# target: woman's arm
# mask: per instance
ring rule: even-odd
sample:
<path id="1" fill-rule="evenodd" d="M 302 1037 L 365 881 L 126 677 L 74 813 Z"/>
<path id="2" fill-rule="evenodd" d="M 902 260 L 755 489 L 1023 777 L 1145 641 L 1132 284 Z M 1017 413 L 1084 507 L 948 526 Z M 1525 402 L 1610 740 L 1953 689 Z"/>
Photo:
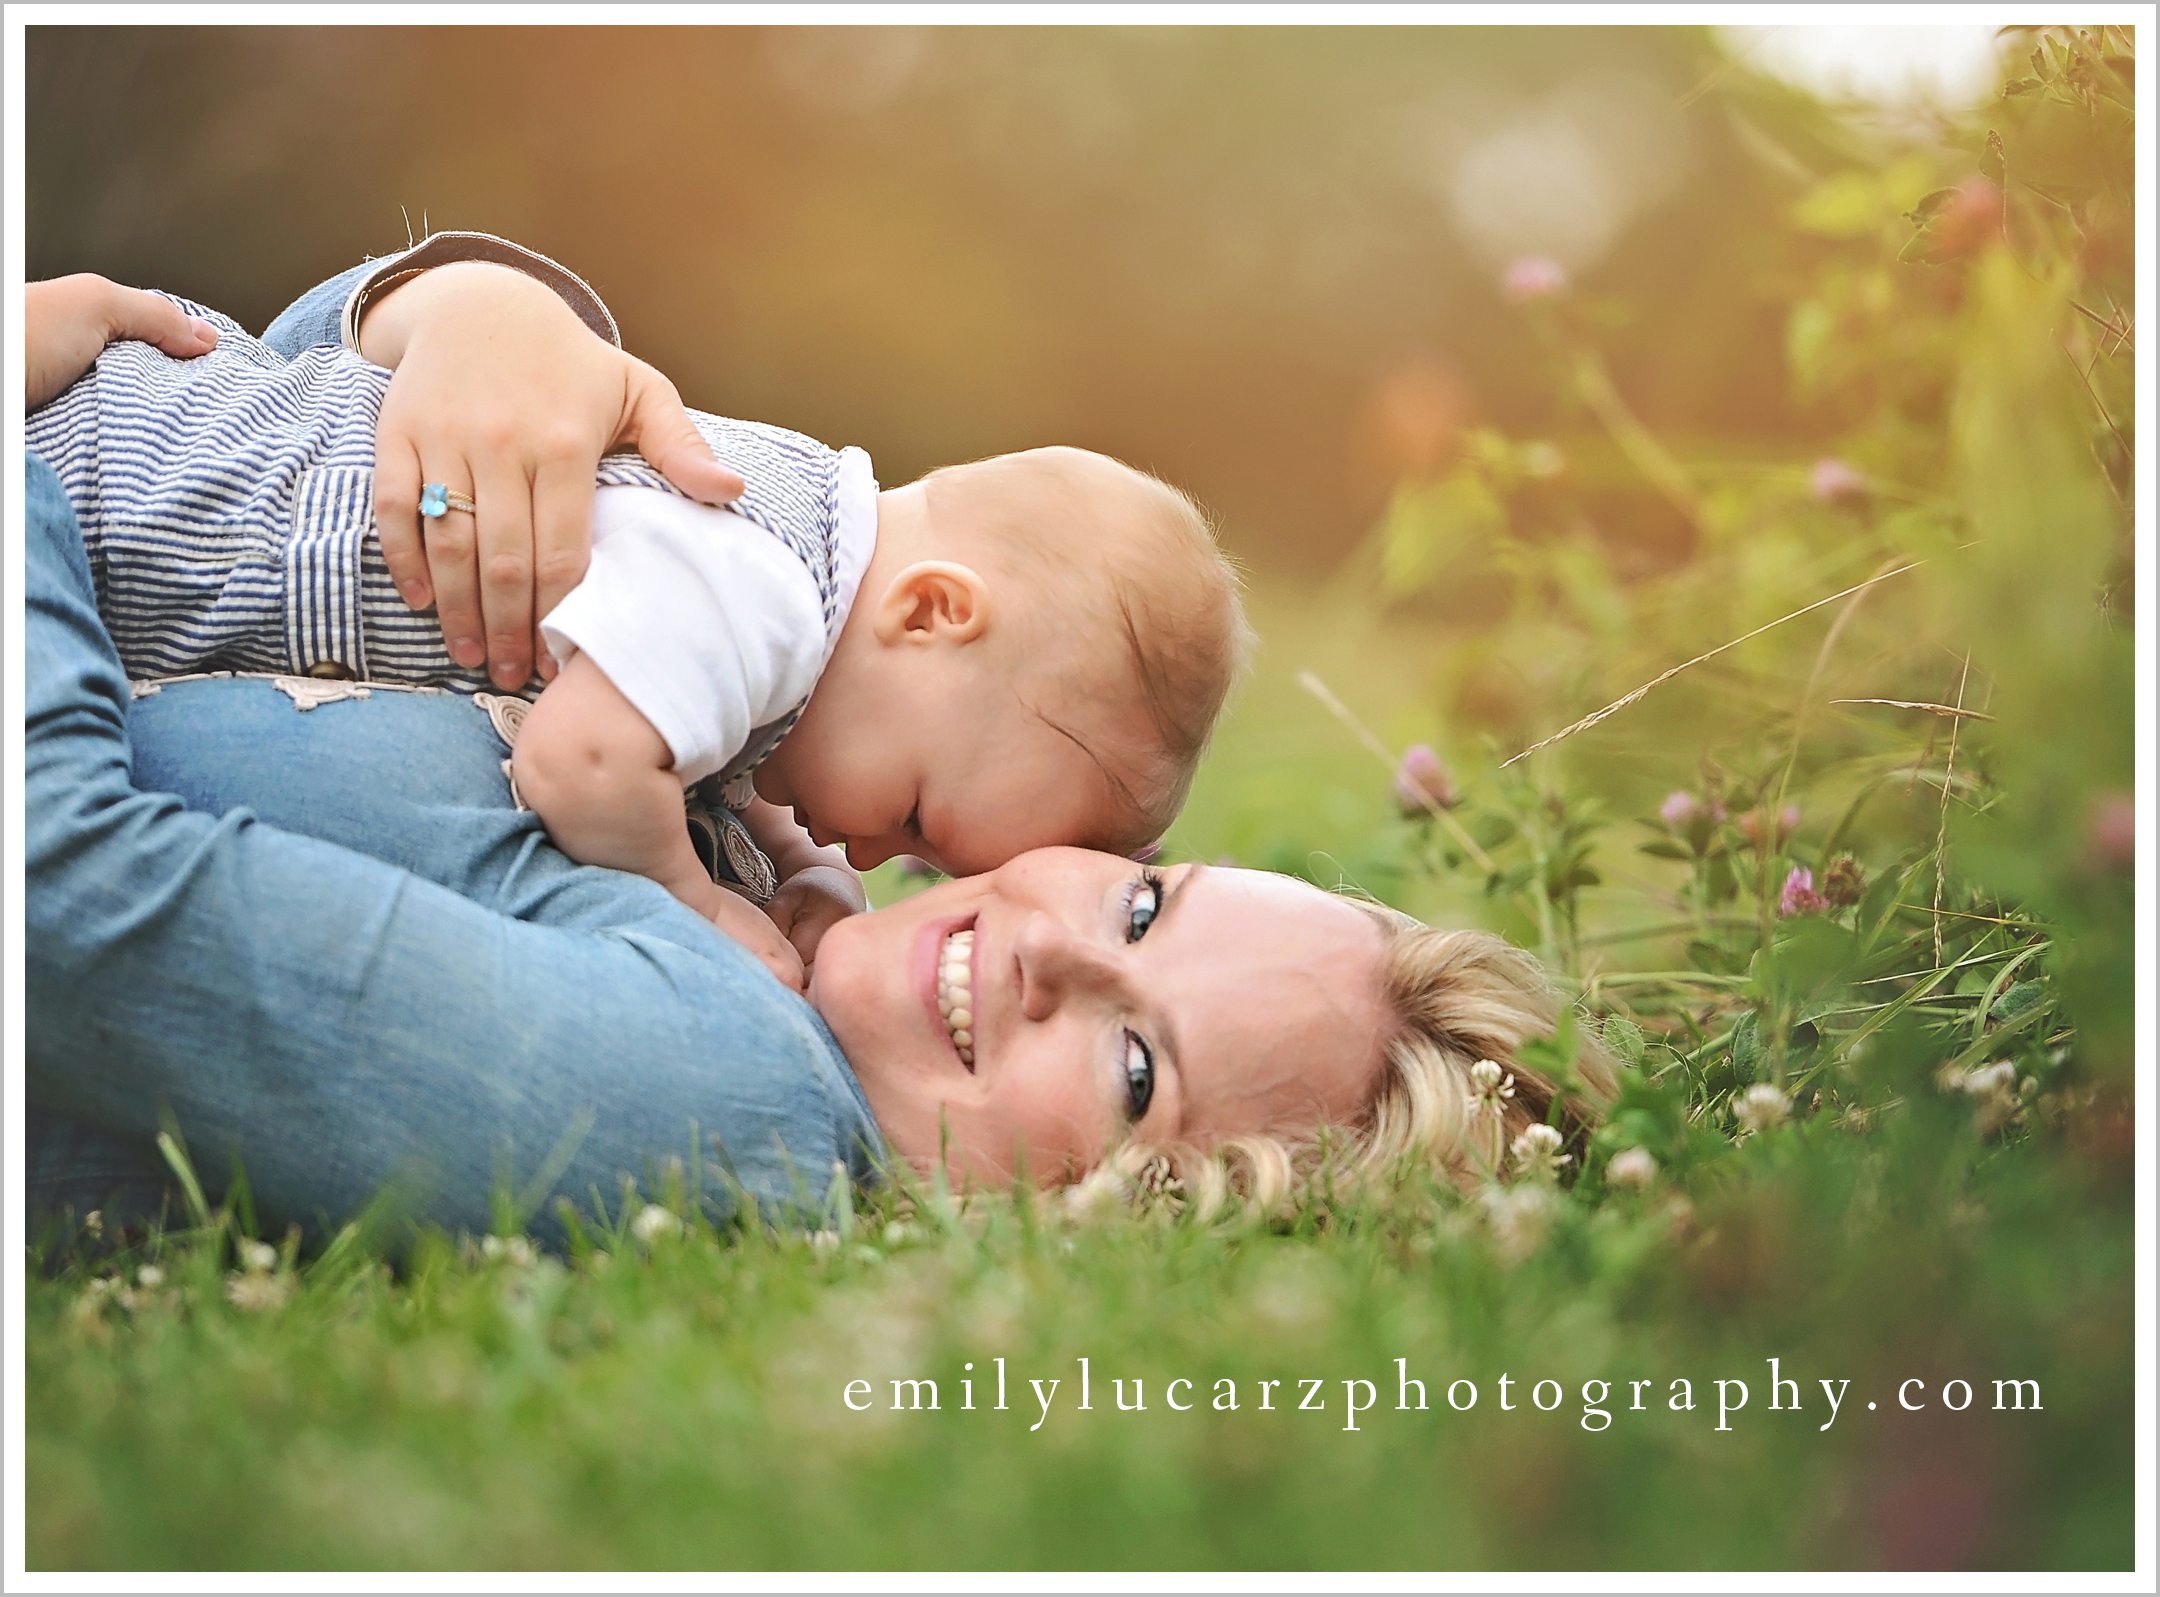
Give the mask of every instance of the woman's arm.
<path id="1" fill-rule="evenodd" d="M 487 665 L 496 683 L 515 688 L 553 665 L 537 638 L 537 624 L 583 574 L 588 556 L 594 472 L 603 453 L 635 448 L 691 498 L 722 505 L 742 493 L 741 477 L 713 459 L 667 379 L 593 329 L 614 323 L 583 282 L 551 261 L 482 234 L 437 235 L 406 255 L 356 269 L 319 287 L 278 318 L 266 336 L 276 345 L 324 341 L 333 302 L 345 340 L 368 358 L 396 369 L 378 422 L 375 506 L 383 553 L 402 594 L 414 608 L 437 607 L 449 653 L 463 666 Z M 419 488 L 430 481 L 473 496 L 479 510 L 421 522 Z"/>
<path id="2" fill-rule="evenodd" d="M 130 747 L 130 689 L 99 621 L 81 541 L 56 479 L 33 459 L 26 498 L 26 1029 L 29 1103 L 107 1133 L 146 1142 L 170 1113 L 207 1178 L 239 1159 L 267 1223 L 348 1216 L 390 1186 L 412 1193 L 429 1219 L 485 1230 L 497 1192 L 517 1191 L 536 1228 L 552 1229 L 551 1199 L 616 1193 L 622 1177 L 647 1178 L 671 1155 L 722 1163 L 762 1204 L 821 1194 L 835 1159 L 860 1174 L 872 1131 L 857 1090 L 810 1011 L 647 883 L 568 866 L 506 805 L 475 802 L 500 752 L 438 734 L 479 713 L 455 697 L 388 693 L 301 713 L 267 682 L 183 682 L 140 702 L 139 721 L 166 720 L 144 747 Z M 242 806 L 251 799 L 552 925 L 518 920 L 381 861 L 265 824 Z M 433 738 L 441 743 L 444 804 L 424 812 L 398 790 L 429 781 Z M 146 787 L 201 769 L 207 814 Z"/>
<path id="3" fill-rule="evenodd" d="M 340 343 L 358 352 L 359 333 L 373 306 L 395 287 L 435 267 L 454 263 L 485 262 L 512 268 L 553 290 L 594 334 L 618 348 L 622 342 L 613 315 L 585 280 L 552 259 L 505 239 L 473 231 L 439 232 L 392 255 L 368 260 L 308 291 L 280 314 L 263 333 L 263 341 L 289 358 L 316 344 Z"/>

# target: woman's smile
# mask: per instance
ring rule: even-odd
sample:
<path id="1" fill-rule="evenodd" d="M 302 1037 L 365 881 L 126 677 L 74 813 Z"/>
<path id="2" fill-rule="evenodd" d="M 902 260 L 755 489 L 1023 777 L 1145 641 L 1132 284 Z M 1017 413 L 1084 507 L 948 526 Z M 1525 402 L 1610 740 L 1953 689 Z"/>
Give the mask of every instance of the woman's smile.
<path id="1" fill-rule="evenodd" d="M 949 933 L 943 942 L 936 981 L 935 1003 L 962 1063 L 972 1071 L 975 1063 L 974 955 L 975 931 L 971 926 Z"/>
<path id="2" fill-rule="evenodd" d="M 911 963 L 914 984 L 924 999 L 931 1025 L 963 1067 L 974 1075 L 978 1051 L 977 965 L 974 957 L 976 911 L 934 919 L 920 929 Z"/>

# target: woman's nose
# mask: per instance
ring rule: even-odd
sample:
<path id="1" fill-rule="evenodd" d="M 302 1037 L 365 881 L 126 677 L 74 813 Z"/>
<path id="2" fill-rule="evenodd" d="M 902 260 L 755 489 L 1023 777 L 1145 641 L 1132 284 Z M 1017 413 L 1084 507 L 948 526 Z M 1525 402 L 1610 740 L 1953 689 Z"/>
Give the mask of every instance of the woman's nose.
<path id="1" fill-rule="evenodd" d="M 1036 911 L 1023 922 L 1015 938 L 1014 951 L 1020 977 L 1022 1013 L 1031 1021 L 1046 1020 L 1071 999 L 1104 991 L 1117 981 L 1116 967 L 1107 950 L 1048 913 Z"/>

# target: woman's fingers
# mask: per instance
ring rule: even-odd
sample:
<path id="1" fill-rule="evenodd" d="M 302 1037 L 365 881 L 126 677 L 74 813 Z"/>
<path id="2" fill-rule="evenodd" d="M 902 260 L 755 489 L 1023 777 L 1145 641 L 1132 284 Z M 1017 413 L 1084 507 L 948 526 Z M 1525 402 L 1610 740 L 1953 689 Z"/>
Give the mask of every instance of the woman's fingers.
<path id="1" fill-rule="evenodd" d="M 70 277 L 27 284 L 24 290 L 24 361 L 27 404 L 32 410 L 52 400 L 91 369 L 105 345 L 118 340 L 142 340 L 176 357 L 189 358 L 206 353 L 217 344 L 217 330 L 160 295 L 114 283 L 94 274 L 76 274 Z"/>
<path id="2" fill-rule="evenodd" d="M 742 477 L 713 459 L 670 382 L 651 368 L 596 338 L 553 293 L 501 269 L 465 263 L 436 270 L 390 295 L 363 332 L 363 354 L 395 370 L 378 422 L 379 519 L 385 555 L 407 601 L 418 607 L 434 599 L 450 656 L 467 669 L 486 663 L 495 682 L 508 689 L 524 685 L 537 659 L 546 675 L 554 674 L 536 625 L 582 578 L 587 566 L 596 464 L 608 447 L 634 447 L 679 488 L 699 501 L 721 505 L 741 496 Z M 417 504 L 424 485 L 438 481 L 451 491 L 470 489 L 479 509 L 422 521 Z"/>
<path id="3" fill-rule="evenodd" d="M 538 632 L 538 626 L 584 576 L 589 560 L 593 508 L 596 491 L 592 467 L 573 446 L 540 462 L 533 481 L 534 573 L 534 658 L 542 678 L 551 681 L 557 669 Z"/>
<path id="4" fill-rule="evenodd" d="M 185 358 L 201 355 L 217 345 L 218 332 L 210 322 L 192 316 L 165 297 L 142 289 L 109 284 L 107 324 L 110 340 L 138 340 L 148 342 L 169 355 Z"/>
<path id="5" fill-rule="evenodd" d="M 728 504 L 744 493 L 745 485 L 740 474 L 717 460 L 689 418 L 675 386 L 651 366 L 626 355 L 630 370 L 624 424 L 616 443 L 633 448 L 688 496 L 712 505 Z"/>
<path id="6" fill-rule="evenodd" d="M 449 654 L 460 667 L 474 669 L 486 661 L 478 568 L 478 530 L 473 513 L 452 508 L 438 517 L 421 517 L 421 536 L 440 624 Z M 429 484 L 442 483 L 447 490 L 471 494 L 469 473 L 461 466 L 453 476 L 432 465 L 424 469 L 423 492 Z"/>
<path id="7" fill-rule="evenodd" d="M 405 437 L 380 426 L 377 433 L 373 501 L 379 543 L 393 583 L 407 604 L 417 611 L 433 604 L 433 590 L 419 525 L 418 501 L 422 480 L 420 460 Z"/>
<path id="8" fill-rule="evenodd" d="M 515 459 L 505 451 L 478 463 L 473 494 L 478 507 L 477 556 L 480 620 L 490 676 L 500 689 L 513 690 L 524 685 L 532 673 L 534 631 L 534 565 L 533 484 Z"/>

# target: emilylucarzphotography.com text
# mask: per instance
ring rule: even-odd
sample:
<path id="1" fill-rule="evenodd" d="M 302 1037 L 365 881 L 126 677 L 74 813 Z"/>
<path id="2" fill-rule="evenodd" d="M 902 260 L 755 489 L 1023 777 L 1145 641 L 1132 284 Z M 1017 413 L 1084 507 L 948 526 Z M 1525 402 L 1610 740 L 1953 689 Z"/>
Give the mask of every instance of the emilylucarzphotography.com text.
<path id="1" fill-rule="evenodd" d="M 1573 1382 L 1503 1373 L 1494 1378 L 1425 1379 L 1400 1357 L 1386 1373 L 1370 1376 L 1201 1377 L 1120 1376 L 1097 1370 L 1088 1356 L 1079 1357 L 1059 1375 L 1012 1370 L 1003 1356 L 965 1364 L 953 1375 L 848 1379 L 839 1391 L 849 1411 L 1017 1413 L 1034 1432 L 1075 1413 L 1245 1412 L 1328 1417 L 1352 1433 L 1397 1414 L 1489 1410 L 1547 1416 L 1565 1413 L 1587 1431 L 1600 1433 L 1637 1414 L 1698 1414 L 1722 1433 L 1755 1416 L 1803 1417 L 1825 1432 L 1856 1411 L 2040 1412 L 2041 1382 L 2018 1378 L 1910 1377 L 1877 1394 L 1856 1392 L 1851 1378 L 1796 1377 L 1771 1356 L 1757 1375 L 1592 1379 Z"/>

